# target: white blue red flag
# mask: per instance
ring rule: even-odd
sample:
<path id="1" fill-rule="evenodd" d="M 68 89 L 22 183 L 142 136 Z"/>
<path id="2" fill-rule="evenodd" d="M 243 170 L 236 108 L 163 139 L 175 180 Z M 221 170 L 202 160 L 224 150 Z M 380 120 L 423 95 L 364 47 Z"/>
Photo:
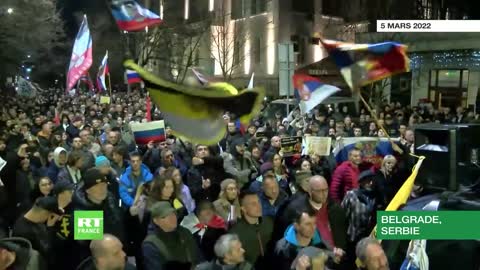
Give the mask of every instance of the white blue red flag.
<path id="1" fill-rule="evenodd" d="M 108 60 L 108 52 L 107 50 L 106 54 L 103 59 L 99 68 L 99 70 L 97 76 L 97 88 L 99 92 L 102 92 L 107 90 L 106 81 L 105 82 L 106 76 L 108 73 L 109 75 Z"/>
<path id="2" fill-rule="evenodd" d="M 384 156 L 393 154 L 392 142 L 398 141 L 398 139 L 392 139 L 373 137 L 345 137 L 338 141 L 337 140 L 333 152 L 333 153 L 338 164 L 348 160 L 348 154 L 351 150 L 355 148 L 360 150 L 362 155 L 363 161 L 374 165 L 378 168 L 380 167 Z"/>
<path id="3" fill-rule="evenodd" d="M 165 141 L 166 138 L 165 133 L 165 125 L 163 120 L 159 120 L 161 121 L 156 121 L 144 123 L 131 123 L 131 129 L 135 138 L 135 142 L 139 145 L 145 145 L 152 141 L 157 142 Z"/>
<path id="4" fill-rule="evenodd" d="M 295 90 L 294 94 L 299 101 L 299 106 L 303 114 L 307 113 L 314 108 L 324 100 L 336 92 L 340 91 L 340 89 L 332 85 L 324 84 L 316 78 L 307 75 L 301 74 L 295 74 L 293 77 L 293 82 Z"/>
<path id="5" fill-rule="evenodd" d="M 73 88 L 82 75 L 86 73 L 92 64 L 92 39 L 88 25 L 87 17 L 85 15 L 78 33 L 76 37 L 71 58 L 67 75 L 66 90 L 67 92 Z"/>
<path id="6" fill-rule="evenodd" d="M 142 81 L 141 77 L 140 76 L 136 71 L 130 70 L 127 69 L 126 72 L 127 79 L 127 83 L 130 84 L 141 83 Z"/>
<path id="7" fill-rule="evenodd" d="M 147 27 L 151 27 L 162 23 L 160 16 L 141 6 L 134 0 L 113 0 L 111 6 L 112 13 L 115 19 L 118 26 L 121 30 L 128 31 L 143 31 Z"/>

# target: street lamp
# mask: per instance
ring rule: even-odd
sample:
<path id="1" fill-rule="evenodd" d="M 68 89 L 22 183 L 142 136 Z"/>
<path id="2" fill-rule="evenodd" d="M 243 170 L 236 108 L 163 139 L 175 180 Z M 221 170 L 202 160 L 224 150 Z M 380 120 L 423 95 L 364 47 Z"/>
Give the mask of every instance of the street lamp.
<path id="1" fill-rule="evenodd" d="M 27 58 L 31 58 L 31 55 L 27 55 Z"/>
<path id="2" fill-rule="evenodd" d="M 7 11 L 8 14 L 12 14 L 14 11 L 14 9 L 12 8 L 8 8 Z"/>

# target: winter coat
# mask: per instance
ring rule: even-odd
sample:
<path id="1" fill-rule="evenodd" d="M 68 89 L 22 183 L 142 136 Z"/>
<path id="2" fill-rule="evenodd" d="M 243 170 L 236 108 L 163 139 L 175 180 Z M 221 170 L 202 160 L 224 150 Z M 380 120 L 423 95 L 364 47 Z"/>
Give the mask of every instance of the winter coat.
<path id="1" fill-rule="evenodd" d="M 284 238 L 283 238 L 276 243 L 274 254 L 274 259 L 273 263 L 276 270 L 288 270 L 292 269 L 291 266 L 298 254 L 301 249 L 306 248 L 299 245 L 296 236 L 296 231 L 293 225 L 290 225 L 285 232 Z M 323 249 L 326 249 L 325 245 L 322 243 L 320 235 L 317 229 L 315 229 L 314 235 L 309 245 L 307 246 L 311 246 Z"/>
<path id="2" fill-rule="evenodd" d="M 100 204 L 95 204 L 89 200 L 85 191 L 82 182 L 78 187 L 73 196 L 73 207 L 75 211 L 82 210 L 90 210 L 103 211 L 104 224 L 103 222 L 104 229 L 103 230 L 104 234 L 111 234 L 117 237 L 125 246 L 126 242 L 123 213 L 117 202 L 111 193 L 109 193 L 104 201 Z M 79 265 L 81 261 L 87 258 L 90 254 L 89 246 L 89 241 L 78 241 L 77 239 L 71 253 L 76 255 L 72 256 L 72 260 L 75 260 L 75 265 Z M 72 214 L 70 222 L 68 223 L 74 224 L 74 218 Z"/>
<path id="3" fill-rule="evenodd" d="M 256 172 L 255 167 L 251 159 L 251 154 L 248 152 L 246 152 L 242 155 L 238 154 L 234 147 L 231 154 L 227 153 L 224 153 L 224 167 L 226 171 L 234 176 L 238 183 L 240 189 L 245 185 L 250 182 L 250 180 L 252 173 Z"/>
<path id="4" fill-rule="evenodd" d="M 347 242 L 347 237 L 346 233 L 347 229 L 347 224 L 345 211 L 342 209 L 340 205 L 336 203 L 329 199 L 327 207 L 328 209 L 328 217 L 330 225 L 335 246 L 346 250 Z M 299 211 L 311 211 L 318 212 L 311 205 L 309 201 L 309 196 L 302 196 L 295 200 L 290 202 L 283 213 L 281 213 L 280 222 L 279 226 L 287 227 L 294 222 L 295 214 Z"/>
<path id="5" fill-rule="evenodd" d="M 198 248 L 192 235 L 188 230 L 180 226 L 173 232 L 165 232 L 155 225 L 155 229 L 147 235 L 142 244 L 142 253 L 144 257 L 144 270 L 168 270 L 172 269 L 179 270 L 190 270 L 195 265 L 200 262 L 200 257 Z"/>
<path id="6" fill-rule="evenodd" d="M 76 177 L 79 178 L 74 180 L 74 179 L 70 173 L 68 167 L 69 167 L 68 165 L 63 168 L 61 168 L 58 174 L 57 178 L 57 182 L 63 181 L 68 182 L 73 184 L 77 184 L 80 183 L 81 179 L 81 174 L 80 172 L 80 177 Z"/>
<path id="7" fill-rule="evenodd" d="M 191 194 L 194 200 L 198 202 L 203 200 L 207 200 L 212 202 L 216 200 L 220 192 L 220 182 L 227 178 L 231 178 L 231 176 L 225 172 L 224 165 L 224 160 L 220 157 L 205 157 L 203 159 L 204 163 L 199 165 L 195 165 L 190 168 L 187 174 L 186 184 L 190 189 Z M 202 188 L 202 179 L 210 179 L 211 185 L 209 188 L 205 189 Z"/>
<path id="8" fill-rule="evenodd" d="M 139 186 L 139 185 L 153 181 L 153 176 L 150 171 L 146 165 L 142 164 L 141 169 L 141 174 L 140 181 L 136 187 L 132 177 L 132 170 L 131 166 L 127 168 L 124 174 L 120 178 L 120 185 L 119 189 L 120 197 L 124 206 L 128 207 L 128 208 L 132 206 L 134 201 L 135 195 Z"/>
<path id="9" fill-rule="evenodd" d="M 213 203 L 215 208 L 216 213 L 226 221 L 228 222 L 229 220 L 229 216 L 231 209 L 232 204 L 224 198 L 220 198 Z M 235 215 L 232 220 L 236 220 L 241 218 L 241 214 L 240 205 L 238 199 L 233 203 L 233 205 L 235 209 Z"/>
<path id="10" fill-rule="evenodd" d="M 350 161 L 346 161 L 341 163 L 334 172 L 330 186 L 329 194 L 329 198 L 333 200 L 338 203 L 341 203 L 347 191 L 357 188 L 359 185 L 358 180 L 360 172 L 358 167 L 353 165 Z"/>
<path id="11" fill-rule="evenodd" d="M 53 159 L 48 168 L 47 172 L 47 176 L 51 179 L 53 183 L 56 183 L 57 182 L 58 176 L 60 169 L 64 167 L 59 165 L 59 156 L 61 152 L 67 152 L 66 149 L 65 149 L 61 147 L 57 147 L 54 151 L 53 155 Z"/>
<path id="12" fill-rule="evenodd" d="M 0 241 L 5 242 L 14 249 L 13 251 L 17 254 L 14 262 L 12 266 L 7 269 L 20 270 L 47 270 L 47 267 L 44 261 L 36 250 L 32 249 L 31 243 L 26 239 L 18 237 L 13 237 L 9 238 L 5 238 Z"/>
<path id="13" fill-rule="evenodd" d="M 245 260 L 247 261 L 259 269 L 265 269 L 261 267 L 269 264 L 264 261 L 270 249 L 274 223 L 272 217 L 263 217 L 259 220 L 259 224 L 250 224 L 243 218 L 238 221 L 230 230 L 229 233 L 237 234 L 243 247 L 245 247 Z"/>
<path id="14" fill-rule="evenodd" d="M 264 194 L 266 193 L 262 192 L 259 195 L 260 202 L 262 206 L 262 216 L 271 216 L 273 219 L 276 215 L 278 210 L 283 207 L 284 204 L 288 202 L 288 197 L 286 193 L 282 190 L 279 190 L 279 194 L 276 200 L 273 205 L 270 203 L 269 198 Z"/>

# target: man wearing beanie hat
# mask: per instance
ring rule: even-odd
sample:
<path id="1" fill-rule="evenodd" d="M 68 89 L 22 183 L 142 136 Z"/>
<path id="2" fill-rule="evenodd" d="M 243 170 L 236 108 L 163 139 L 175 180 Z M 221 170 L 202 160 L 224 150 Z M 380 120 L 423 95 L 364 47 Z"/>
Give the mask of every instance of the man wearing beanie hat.
<path id="1" fill-rule="evenodd" d="M 118 179 L 114 173 L 114 170 L 112 169 L 110 160 L 107 157 L 103 156 L 98 156 L 95 160 L 95 167 L 107 178 L 108 184 L 108 191 L 112 193 L 117 202 L 120 198 L 119 191 L 119 183 Z"/>
<path id="2" fill-rule="evenodd" d="M 125 237 L 124 222 L 122 212 L 118 202 L 114 198 L 112 194 L 108 192 L 108 181 L 98 168 L 91 168 L 84 173 L 82 178 L 83 182 L 77 189 L 74 194 L 73 201 L 74 211 L 85 210 L 103 211 L 104 223 L 104 233 L 108 233 L 114 235 L 121 240 L 125 244 Z M 76 266 L 71 269 L 74 269 L 78 264 L 89 256 L 89 249 L 88 244 L 81 241 L 76 241 L 72 251 L 71 263 Z M 71 217 L 70 223 L 73 224 L 73 217 Z"/>

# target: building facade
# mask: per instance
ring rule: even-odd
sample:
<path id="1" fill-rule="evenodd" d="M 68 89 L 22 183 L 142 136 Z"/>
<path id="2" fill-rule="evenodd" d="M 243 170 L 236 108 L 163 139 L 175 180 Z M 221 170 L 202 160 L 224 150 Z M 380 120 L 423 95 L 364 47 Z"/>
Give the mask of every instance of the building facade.
<path id="1" fill-rule="evenodd" d="M 318 36 L 347 40 L 354 40 L 353 32 L 345 30 L 344 20 L 340 17 L 341 11 L 334 0 L 184 0 L 164 0 L 159 2 L 159 11 L 168 25 L 173 23 L 189 25 L 196 25 L 199 30 L 198 35 L 202 35 L 202 42 L 195 47 L 194 60 L 184 66 L 191 64 L 201 70 L 207 75 L 212 76 L 219 80 L 228 80 L 241 89 L 247 85 L 252 73 L 255 73 L 255 84 L 265 87 L 269 96 L 279 96 L 279 61 L 278 48 L 279 44 L 292 44 L 294 52 L 293 67 L 298 68 L 317 62 L 327 56 L 324 50 L 318 43 Z M 157 63 L 150 69 L 166 69 Z M 202 23 L 207 24 L 206 28 L 197 26 Z M 176 76 L 178 71 L 171 70 Z"/>

